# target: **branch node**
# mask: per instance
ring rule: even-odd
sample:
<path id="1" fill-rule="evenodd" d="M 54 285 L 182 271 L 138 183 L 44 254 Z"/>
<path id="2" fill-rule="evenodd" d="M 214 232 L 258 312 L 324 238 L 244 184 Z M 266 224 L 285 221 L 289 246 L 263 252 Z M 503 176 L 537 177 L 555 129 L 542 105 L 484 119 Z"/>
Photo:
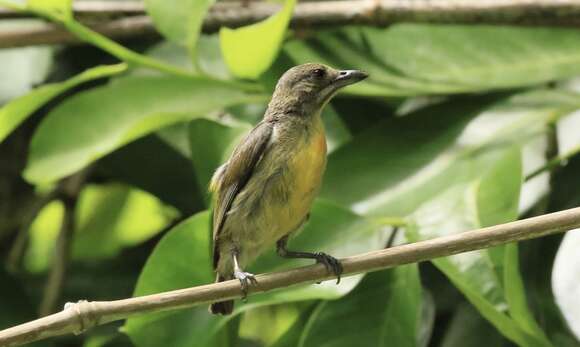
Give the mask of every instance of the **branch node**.
<path id="1" fill-rule="evenodd" d="M 95 326 L 99 325 L 99 318 L 96 312 L 96 307 L 94 303 L 86 300 L 81 300 L 76 303 L 68 302 L 64 305 L 64 310 L 74 310 L 78 319 L 79 324 L 77 329 L 73 332 L 75 335 L 79 335 L 90 329 Z"/>

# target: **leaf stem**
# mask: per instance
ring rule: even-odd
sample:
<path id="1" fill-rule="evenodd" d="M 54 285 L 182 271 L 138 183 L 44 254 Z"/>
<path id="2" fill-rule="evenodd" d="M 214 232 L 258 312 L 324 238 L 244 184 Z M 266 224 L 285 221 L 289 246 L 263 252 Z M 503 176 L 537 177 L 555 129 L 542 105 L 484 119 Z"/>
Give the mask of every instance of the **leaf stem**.
<path id="1" fill-rule="evenodd" d="M 543 173 L 547 171 L 551 171 L 556 168 L 564 165 L 573 157 L 580 154 L 580 145 L 576 145 L 578 146 L 572 148 L 572 149 L 561 155 L 554 157 L 543 166 L 534 171 L 525 177 L 525 181 L 530 180 Z"/>
<path id="2" fill-rule="evenodd" d="M 106 37 L 87 27 L 75 20 L 63 21 L 62 23 L 66 28 L 80 39 L 86 42 L 94 45 L 106 51 L 114 56 L 131 64 L 141 65 L 147 67 L 169 74 L 185 77 L 189 77 L 193 76 L 192 72 L 137 53 L 125 47 Z"/>

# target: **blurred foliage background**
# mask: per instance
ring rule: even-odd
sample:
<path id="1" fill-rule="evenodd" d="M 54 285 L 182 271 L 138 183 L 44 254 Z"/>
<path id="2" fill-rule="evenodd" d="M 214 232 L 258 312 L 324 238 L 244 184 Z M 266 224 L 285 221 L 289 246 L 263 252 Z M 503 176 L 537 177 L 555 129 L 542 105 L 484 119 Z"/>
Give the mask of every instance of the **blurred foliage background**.
<path id="1" fill-rule="evenodd" d="M 291 242 L 295 248 L 324 251 L 340 257 L 383 248 L 390 242 L 401 244 L 580 206 L 580 69 L 580 31 L 574 29 L 508 26 L 399 24 L 386 28 L 356 26 L 319 30 L 287 27 L 296 0 L 286 0 L 278 13 L 262 22 L 209 35 L 200 34 L 200 26 L 212 0 L 145 0 L 146 9 L 164 39 L 133 39 L 119 44 L 86 28 L 73 17 L 68 0 L 1 1 L 0 5 L 33 12 L 40 18 L 61 24 L 88 44 L 71 46 L 40 46 L 0 50 L 0 231 L 0 329 L 61 309 L 64 303 L 81 299 L 109 300 L 211 283 L 207 184 L 215 168 L 226 159 L 234 144 L 261 118 L 277 78 L 290 66 L 306 62 L 322 62 L 337 68 L 365 69 L 372 77 L 340 93 L 324 112 L 330 152 L 324 186 L 305 231 Z M 34 346 L 135 347 L 172 346 L 356 346 L 440 347 L 481 346 L 580 347 L 580 233 L 568 233 L 347 278 L 337 286 L 331 282 L 253 296 L 228 317 L 210 316 L 205 307 L 134 317 L 122 323 L 98 327 L 80 336 L 68 336 L 40 342 Z M 280 260 L 271 250 L 249 270 L 260 273 L 309 263 Z M 35 20 L 2 20 L 0 30 L 29 25 Z"/>

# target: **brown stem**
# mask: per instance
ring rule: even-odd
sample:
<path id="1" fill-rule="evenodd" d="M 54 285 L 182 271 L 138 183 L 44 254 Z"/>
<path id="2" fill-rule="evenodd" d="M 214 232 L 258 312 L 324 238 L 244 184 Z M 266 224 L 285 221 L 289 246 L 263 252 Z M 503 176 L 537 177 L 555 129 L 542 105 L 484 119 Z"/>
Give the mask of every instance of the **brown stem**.
<path id="1" fill-rule="evenodd" d="M 78 197 L 89 169 L 87 169 L 62 181 L 58 189 L 60 199 L 63 203 L 64 207 L 64 213 L 60 231 L 55 245 L 54 256 L 52 261 L 50 273 L 45 286 L 43 298 L 39 310 L 39 316 L 45 316 L 55 312 L 59 302 L 65 282 L 68 265 L 71 253 L 75 227 L 75 216 Z"/>
<path id="2" fill-rule="evenodd" d="M 21 267 L 24 255 L 29 238 L 29 231 L 32 224 L 42 209 L 53 200 L 56 198 L 56 191 L 52 191 L 46 195 L 39 198 L 31 204 L 31 205 L 25 216 L 23 217 L 19 227 L 18 233 L 8 256 L 7 263 L 7 269 L 11 272 L 18 272 Z"/>
<path id="3" fill-rule="evenodd" d="M 75 202 L 64 202 L 65 208 L 60 231 L 56 242 L 51 269 L 44 291 L 43 299 L 39 311 L 39 316 L 45 316 L 55 312 L 59 300 L 64 286 L 66 276 L 67 268 L 69 262 L 73 237 L 74 227 Z"/>
<path id="4" fill-rule="evenodd" d="M 238 298 L 242 296 L 238 280 L 232 280 L 224 282 L 211 284 L 145 296 L 113 301 L 90 302 L 84 301 L 66 307 L 63 311 L 40 319 L 0 331 L 0 346 L 6 347 L 17 346 L 53 336 L 82 332 L 94 326 L 142 314 L 189 307 L 219 301 Z M 404 264 L 413 263 L 518 241 L 539 237 L 580 227 L 580 207 L 499 225 L 380 250 L 341 259 L 344 271 L 343 276 L 375 271 Z M 249 293 L 253 294 L 288 287 L 293 285 L 313 283 L 333 278 L 322 264 L 318 264 L 284 271 L 256 276 L 258 284 L 250 288 Z"/>
<path id="5" fill-rule="evenodd" d="M 291 23 L 294 28 L 312 28 L 358 24 L 382 26 L 403 22 L 469 24 L 492 24 L 544 26 L 580 26 L 580 0 L 518 0 L 489 0 L 485 1 L 457 0 L 404 1 L 398 0 L 346 0 L 344 1 L 322 1 L 304 2 L 297 4 Z M 118 39 L 157 35 L 150 19 L 145 16 L 143 4 L 137 2 L 125 2 L 89 1 L 75 3 L 76 16 L 101 34 Z M 215 4 L 207 14 L 202 27 L 203 32 L 208 33 L 216 32 L 221 27 L 238 27 L 257 22 L 270 16 L 280 9 L 280 5 L 268 2 L 252 2 L 246 5 L 240 2 L 221 2 Z M 73 43 L 79 41 L 62 28 L 48 24 L 37 28 L 19 29 L 0 32 L 0 48 L 42 44 Z M 6 18 L 29 15 L 4 9 L 0 14 L 0 18 Z"/>

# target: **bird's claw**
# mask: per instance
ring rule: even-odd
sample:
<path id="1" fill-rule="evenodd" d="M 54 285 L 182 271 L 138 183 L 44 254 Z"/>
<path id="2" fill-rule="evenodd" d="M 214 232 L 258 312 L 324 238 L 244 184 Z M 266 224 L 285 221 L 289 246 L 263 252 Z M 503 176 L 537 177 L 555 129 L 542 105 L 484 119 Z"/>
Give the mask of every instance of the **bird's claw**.
<path id="1" fill-rule="evenodd" d="M 243 293 L 242 300 L 246 300 L 247 296 L 248 289 L 250 285 L 257 285 L 257 281 L 254 275 L 254 274 L 248 272 L 240 271 L 235 271 L 234 273 L 234 277 L 240 281 L 242 292 Z"/>
<path id="2" fill-rule="evenodd" d="M 341 275 L 343 271 L 343 268 L 339 260 L 325 253 L 321 252 L 315 253 L 317 263 L 322 263 L 326 267 L 327 271 L 333 273 L 337 276 L 337 280 L 336 284 L 339 284 L 341 279 Z"/>

